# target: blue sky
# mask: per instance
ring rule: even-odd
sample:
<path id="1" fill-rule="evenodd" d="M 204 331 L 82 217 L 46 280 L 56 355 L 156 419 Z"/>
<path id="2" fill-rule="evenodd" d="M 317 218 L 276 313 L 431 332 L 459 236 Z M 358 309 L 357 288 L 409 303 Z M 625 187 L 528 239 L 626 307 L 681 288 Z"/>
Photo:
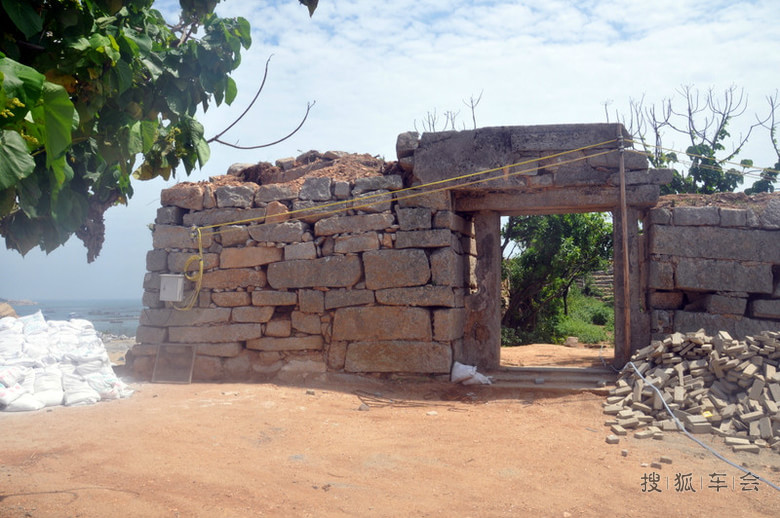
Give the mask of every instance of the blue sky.
<path id="1" fill-rule="evenodd" d="M 632 97 L 658 103 L 684 84 L 720 92 L 734 84 L 749 95 L 748 113 L 732 129 L 736 135 L 751 121 L 753 112 L 766 111 L 765 97 L 780 88 L 780 1 L 741 1 L 658 0 L 651 2 L 533 0 L 398 0 L 387 2 L 321 0 L 313 19 L 297 0 L 257 1 L 225 0 L 217 8 L 224 14 L 247 17 L 253 28 L 253 46 L 243 55 L 241 68 L 234 74 L 240 94 L 232 106 L 211 109 L 201 117 L 208 137 L 220 131 L 244 109 L 259 84 L 266 59 L 273 53 L 267 85 L 252 113 L 224 137 L 231 142 L 250 145 L 274 140 L 296 127 L 309 101 L 317 102 L 303 130 L 279 146 L 255 151 L 240 151 L 213 145 L 210 163 L 187 178 L 181 170 L 178 181 L 199 181 L 224 173 L 233 162 L 271 161 L 313 149 L 379 154 L 392 161 L 397 133 L 410 130 L 430 111 L 460 111 L 459 122 L 470 128 L 470 114 L 462 101 L 483 92 L 476 114 L 478 126 L 603 122 L 606 102 L 614 121 L 614 111 L 626 111 Z M 0 297 L 38 299 L 141 298 L 146 252 L 152 247 L 148 225 L 154 221 L 160 190 L 175 183 L 156 180 L 135 183 L 136 192 L 128 207 L 120 206 L 107 211 L 107 237 L 100 258 L 88 266 L 82 242 L 75 239 L 47 256 L 36 248 L 23 258 L 13 251 L 0 250 Z M 766 167 L 775 162 L 766 134 L 756 133 L 743 155 Z M 179 2 L 156 2 L 155 8 L 172 13 Z M 686 143 L 678 138 L 674 145 L 684 148 Z"/>

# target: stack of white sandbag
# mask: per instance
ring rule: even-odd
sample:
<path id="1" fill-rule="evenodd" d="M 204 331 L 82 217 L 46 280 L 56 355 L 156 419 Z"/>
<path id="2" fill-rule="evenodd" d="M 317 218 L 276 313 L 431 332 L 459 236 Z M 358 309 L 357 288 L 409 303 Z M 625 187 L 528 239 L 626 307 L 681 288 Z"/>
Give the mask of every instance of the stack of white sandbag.
<path id="1" fill-rule="evenodd" d="M 46 321 L 40 311 L 32 315 L 17 318 L 7 317 L 0 319 L 0 411 L 27 411 L 38 410 L 47 406 L 92 404 L 104 399 L 115 399 L 130 396 L 133 391 L 114 374 L 104 345 L 90 321 L 79 319 L 73 319 L 69 321 Z"/>

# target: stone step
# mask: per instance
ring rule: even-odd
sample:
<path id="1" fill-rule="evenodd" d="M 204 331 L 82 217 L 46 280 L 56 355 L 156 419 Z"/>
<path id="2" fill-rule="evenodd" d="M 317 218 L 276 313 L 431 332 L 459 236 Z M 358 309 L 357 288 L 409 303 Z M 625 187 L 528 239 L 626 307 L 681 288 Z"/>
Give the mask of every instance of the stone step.
<path id="1" fill-rule="evenodd" d="M 529 390 L 547 392 L 590 392 L 598 394 L 606 394 L 614 387 L 618 374 L 610 368 L 598 367 L 576 368 L 546 367 L 509 367 L 485 373 L 492 379 L 491 390 L 497 391 L 506 390 Z"/>

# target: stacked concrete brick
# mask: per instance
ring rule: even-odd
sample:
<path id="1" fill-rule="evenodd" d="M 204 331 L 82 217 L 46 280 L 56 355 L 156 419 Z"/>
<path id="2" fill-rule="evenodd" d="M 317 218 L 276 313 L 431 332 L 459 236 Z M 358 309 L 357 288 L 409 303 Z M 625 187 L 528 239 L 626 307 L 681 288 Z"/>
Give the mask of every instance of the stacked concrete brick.
<path id="1" fill-rule="evenodd" d="M 148 253 L 143 312 L 136 338 L 140 345 L 133 348 L 134 368 L 138 374 L 149 375 L 158 345 L 185 344 L 197 347 L 193 379 L 209 380 L 266 378 L 281 373 L 308 373 L 324 371 L 446 373 L 451 368 L 453 344 L 461 339 L 471 223 L 451 211 L 449 192 L 410 197 L 393 194 L 405 187 L 401 175 L 389 174 L 340 181 L 325 177 L 309 177 L 300 182 L 262 184 L 247 182 L 184 184 L 163 191 L 153 234 L 153 249 Z M 187 261 L 199 249 L 192 228 L 224 225 L 202 231 L 204 272 L 196 306 L 187 312 L 159 300 L 160 274 L 182 273 Z"/>
<path id="2" fill-rule="evenodd" d="M 675 333 L 640 350 L 631 359 L 638 372 L 628 366 L 605 402 L 604 413 L 615 416 L 606 423 L 616 435 L 627 435 L 631 429 L 637 438 L 661 438 L 664 431 L 676 431 L 678 427 L 666 408 L 666 405 L 690 433 L 712 433 L 725 437 L 725 442 L 736 451 L 759 452 L 761 447 L 780 449 L 780 333 L 767 331 L 740 342 L 722 330 L 713 337 L 700 330 L 685 334 Z"/>
<path id="3" fill-rule="evenodd" d="M 780 197 L 774 195 L 765 204 L 750 206 L 743 199 L 744 209 L 713 206 L 689 206 L 657 207 L 651 210 L 647 222 L 649 238 L 649 262 L 647 303 L 651 312 L 654 337 L 674 332 L 689 332 L 702 328 L 711 335 L 722 329 L 737 337 L 744 337 L 765 330 L 780 330 Z"/>

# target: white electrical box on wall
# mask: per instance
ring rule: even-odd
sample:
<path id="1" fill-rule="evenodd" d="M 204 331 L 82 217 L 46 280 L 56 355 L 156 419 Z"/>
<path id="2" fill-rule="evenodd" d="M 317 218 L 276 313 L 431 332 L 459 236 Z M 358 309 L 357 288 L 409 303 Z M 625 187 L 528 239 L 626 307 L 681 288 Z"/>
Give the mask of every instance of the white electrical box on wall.
<path id="1" fill-rule="evenodd" d="M 183 300 L 184 275 L 178 274 L 160 274 L 160 290 L 159 297 L 160 301 L 164 301 L 179 302 Z"/>

